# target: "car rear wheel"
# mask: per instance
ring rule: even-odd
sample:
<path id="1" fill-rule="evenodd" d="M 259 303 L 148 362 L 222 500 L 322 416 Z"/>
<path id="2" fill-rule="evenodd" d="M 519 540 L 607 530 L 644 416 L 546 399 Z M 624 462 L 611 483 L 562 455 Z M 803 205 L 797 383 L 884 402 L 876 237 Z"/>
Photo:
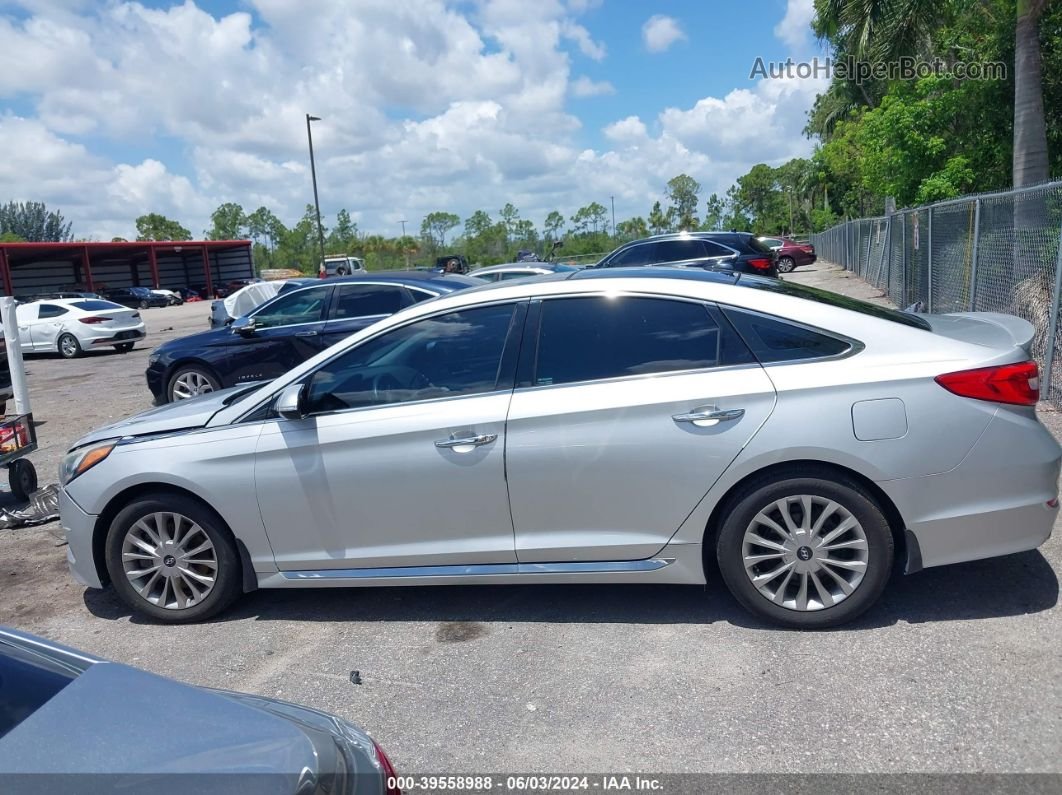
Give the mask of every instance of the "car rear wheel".
<path id="1" fill-rule="evenodd" d="M 220 384 L 216 377 L 205 369 L 195 365 L 190 365 L 177 370 L 170 379 L 167 389 L 167 396 L 170 402 L 196 397 L 200 395 L 215 391 L 220 388 Z"/>
<path id="2" fill-rule="evenodd" d="M 82 353 L 82 348 L 79 342 L 75 336 L 69 333 L 64 333 L 57 339 L 57 349 L 62 358 L 71 359 L 79 357 Z"/>
<path id="3" fill-rule="evenodd" d="M 780 273 L 788 273 L 793 271 L 796 266 L 794 259 L 788 256 L 783 256 L 778 259 L 777 264 L 777 268 Z"/>
<path id="4" fill-rule="evenodd" d="M 134 501 L 121 510 L 111 524 L 106 541 L 106 568 L 118 595 L 133 610 L 165 623 L 183 623 L 208 618 L 231 604 L 241 594 L 241 565 L 233 538 L 221 519 L 205 505 L 189 497 L 172 494 L 149 494 Z"/>
<path id="5" fill-rule="evenodd" d="M 787 627 L 804 629 L 832 627 L 853 620 L 876 602 L 885 587 L 893 562 L 893 537 L 887 521 L 873 497 L 854 480 L 827 471 L 820 477 L 790 475 L 755 484 L 733 502 L 720 530 L 716 549 L 720 573 L 734 597 L 755 615 Z"/>

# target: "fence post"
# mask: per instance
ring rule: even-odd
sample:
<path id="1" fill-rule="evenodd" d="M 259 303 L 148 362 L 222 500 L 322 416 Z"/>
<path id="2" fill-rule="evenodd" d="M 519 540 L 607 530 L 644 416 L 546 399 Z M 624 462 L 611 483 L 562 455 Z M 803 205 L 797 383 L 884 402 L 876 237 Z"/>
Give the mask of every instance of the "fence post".
<path id="1" fill-rule="evenodd" d="M 933 207 L 931 204 L 928 209 L 928 238 L 927 243 L 928 247 L 927 251 L 928 259 L 928 285 L 927 312 L 932 313 L 933 309 Z"/>
<path id="2" fill-rule="evenodd" d="M 974 228 L 973 232 L 972 255 L 970 282 L 969 311 L 974 311 L 976 304 L 977 272 L 978 260 L 978 248 L 981 200 L 979 196 L 975 201 Z"/>
<path id="3" fill-rule="evenodd" d="M 867 243 L 867 252 L 865 269 L 858 274 L 865 279 L 869 271 L 873 240 L 873 224 L 868 222 Z"/>
<path id="4" fill-rule="evenodd" d="M 1046 384 L 1046 388 L 1043 393 L 1049 400 L 1052 389 L 1052 373 L 1060 300 L 1060 291 L 1062 291 L 1062 230 L 1060 230 L 1059 239 L 1059 246 L 1056 259 L 1056 269 L 1054 289 L 1051 308 L 1044 371 L 1041 375 L 1040 385 Z"/>
<path id="5" fill-rule="evenodd" d="M 902 310 L 907 303 L 907 272 L 908 264 L 907 257 L 906 212 L 901 217 L 901 257 L 900 261 L 901 275 L 901 299 L 896 302 Z"/>

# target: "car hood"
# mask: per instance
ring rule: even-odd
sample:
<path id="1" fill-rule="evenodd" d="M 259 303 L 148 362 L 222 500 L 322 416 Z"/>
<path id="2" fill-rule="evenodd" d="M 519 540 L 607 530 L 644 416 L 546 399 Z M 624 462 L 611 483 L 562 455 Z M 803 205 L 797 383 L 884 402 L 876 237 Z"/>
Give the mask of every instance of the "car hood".
<path id="1" fill-rule="evenodd" d="M 136 790 L 160 793 L 196 791 L 186 774 L 215 777 L 228 774 L 235 791 L 248 791 L 246 777 L 254 777 L 253 792 L 294 793 L 319 773 L 313 741 L 291 721 L 216 693 L 192 687 L 120 664 L 104 662 L 91 666 L 0 740 L 0 768 L 7 776 L 23 774 L 135 775 Z M 228 791 L 215 786 L 210 791 Z"/>
<path id="2" fill-rule="evenodd" d="M 204 348 L 223 342 L 234 334 L 230 328 L 226 327 L 187 335 L 165 343 L 154 350 L 152 355 L 166 352 L 188 348 Z M 214 304 L 221 303 L 220 299 L 212 303 L 211 308 L 213 309 Z"/>
<path id="3" fill-rule="evenodd" d="M 204 427 L 215 414 L 223 408 L 230 397 L 240 392 L 247 392 L 260 387 L 259 383 L 254 385 L 246 384 L 210 393 L 194 398 L 173 402 L 99 428 L 80 439 L 74 447 L 80 447 L 86 444 L 126 436 L 143 436 Z"/>

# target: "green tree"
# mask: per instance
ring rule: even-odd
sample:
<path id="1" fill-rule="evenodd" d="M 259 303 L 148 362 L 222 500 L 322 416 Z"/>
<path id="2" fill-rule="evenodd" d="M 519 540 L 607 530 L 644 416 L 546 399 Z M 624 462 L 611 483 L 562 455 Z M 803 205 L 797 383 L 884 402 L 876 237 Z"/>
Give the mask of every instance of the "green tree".
<path id="1" fill-rule="evenodd" d="M 516 225 L 519 220 L 519 212 L 515 206 L 510 203 L 506 203 L 499 213 L 506 230 L 507 237 L 511 240 L 515 237 L 515 233 Z"/>
<path id="2" fill-rule="evenodd" d="M 699 224 L 696 214 L 696 210 L 699 200 L 700 184 L 693 178 L 685 174 L 680 174 L 667 182 L 667 196 L 670 203 L 669 211 L 673 216 L 679 228 L 689 230 L 697 228 Z"/>
<path id="3" fill-rule="evenodd" d="M 565 220 L 562 214 L 553 209 L 546 217 L 544 224 L 545 236 L 547 240 L 552 241 L 559 239 L 563 235 L 563 231 L 565 224 Z"/>
<path id="4" fill-rule="evenodd" d="M 725 212 L 725 207 L 723 199 L 713 192 L 708 198 L 706 202 L 706 210 L 705 217 L 702 228 L 708 231 L 719 230 L 722 228 L 723 220 Z"/>
<path id="5" fill-rule="evenodd" d="M 421 228 L 421 236 L 424 241 L 434 256 L 446 245 L 446 235 L 454 228 L 460 224 L 460 218 L 453 213 L 437 211 L 428 214 L 422 221 Z"/>
<path id="6" fill-rule="evenodd" d="M 357 226 L 351 219 L 347 209 L 341 209 L 337 215 L 336 225 L 330 231 L 326 241 L 326 252 L 332 254 L 349 254 L 357 241 L 358 231 Z"/>
<path id="7" fill-rule="evenodd" d="M 651 208 L 648 218 L 648 224 L 649 228 L 653 234 L 660 234 L 671 230 L 671 221 L 668 216 L 662 209 L 660 201 L 656 201 Z"/>
<path id="8" fill-rule="evenodd" d="M 58 211 L 49 211 L 43 202 L 16 202 L 12 201 L 0 207 L 0 234 L 12 234 L 27 242 L 65 242 L 71 240 L 71 226 Z"/>
<path id="9" fill-rule="evenodd" d="M 238 203 L 228 202 L 219 206 L 211 215 L 212 227 L 207 233 L 208 240 L 233 240 L 246 238 L 245 231 L 248 221 L 243 209 Z"/>
<path id="10" fill-rule="evenodd" d="M 135 221 L 138 241 L 182 241 L 191 240 L 192 236 L 190 231 L 177 222 L 157 213 L 150 213 L 138 217 Z"/>
<path id="11" fill-rule="evenodd" d="M 619 222 L 616 226 L 616 235 L 619 240 L 624 242 L 649 236 L 649 229 L 645 219 L 640 216 L 637 216 L 630 219 Z"/>

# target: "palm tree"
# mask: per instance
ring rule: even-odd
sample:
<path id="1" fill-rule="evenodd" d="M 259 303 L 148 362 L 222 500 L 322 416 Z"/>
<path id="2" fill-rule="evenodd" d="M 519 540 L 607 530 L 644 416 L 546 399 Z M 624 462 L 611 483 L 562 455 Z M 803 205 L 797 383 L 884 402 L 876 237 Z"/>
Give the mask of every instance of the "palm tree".
<path id="1" fill-rule="evenodd" d="M 1020 187 L 1045 181 L 1050 177 L 1042 86 L 1042 68 L 1039 38 L 1039 23 L 1046 6 L 1046 0 L 1017 0 L 1017 21 L 1016 25 L 1014 83 L 1015 88 L 1013 158 L 1012 163 L 1014 187 Z"/>

